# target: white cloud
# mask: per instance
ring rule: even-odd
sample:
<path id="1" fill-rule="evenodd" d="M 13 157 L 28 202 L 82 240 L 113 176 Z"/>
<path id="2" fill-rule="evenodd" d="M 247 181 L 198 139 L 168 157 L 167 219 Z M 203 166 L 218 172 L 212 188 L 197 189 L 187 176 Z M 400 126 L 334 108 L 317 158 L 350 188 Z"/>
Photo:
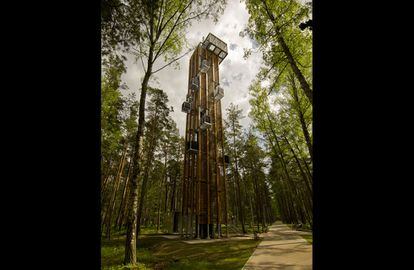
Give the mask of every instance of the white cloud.
<path id="1" fill-rule="evenodd" d="M 222 101 L 223 116 L 226 114 L 225 109 L 232 103 L 236 104 L 243 110 L 243 114 L 246 116 L 250 110 L 248 88 L 251 82 L 255 77 L 261 64 L 261 53 L 255 52 L 246 60 L 242 57 L 244 53 L 243 48 L 253 48 L 258 46 L 247 37 L 240 37 L 239 34 L 247 24 L 249 16 L 244 3 L 239 0 L 229 0 L 226 8 L 218 23 L 214 24 L 211 20 L 206 20 L 198 22 L 194 22 L 186 31 L 186 36 L 188 43 L 192 46 L 196 45 L 211 32 L 228 44 L 228 54 L 226 58 L 220 65 L 220 81 L 225 91 L 225 95 Z M 151 79 L 150 85 L 164 90 L 169 96 L 170 104 L 174 109 L 172 116 L 177 123 L 181 135 L 183 135 L 185 130 L 185 113 L 181 112 L 181 105 L 185 98 L 187 92 L 188 68 L 191 53 L 179 60 L 180 69 L 176 69 L 168 67 L 155 74 L 155 78 Z M 143 72 L 140 61 L 134 62 L 132 55 L 127 62 L 127 72 L 123 77 L 123 81 L 125 81 L 129 87 L 129 91 L 133 91 L 137 93 L 137 97 L 139 98 L 138 90 L 143 76 Z M 251 121 L 247 116 L 241 122 L 246 129 Z M 160 58 L 155 65 L 154 70 L 166 64 Z M 229 48 L 231 43 L 232 49 Z"/>

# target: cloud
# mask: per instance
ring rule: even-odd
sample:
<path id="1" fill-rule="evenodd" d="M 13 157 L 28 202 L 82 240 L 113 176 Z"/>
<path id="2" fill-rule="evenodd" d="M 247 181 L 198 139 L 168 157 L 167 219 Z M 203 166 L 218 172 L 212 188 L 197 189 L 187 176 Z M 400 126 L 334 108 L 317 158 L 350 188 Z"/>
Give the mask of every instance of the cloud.
<path id="1" fill-rule="evenodd" d="M 237 73 L 232 75 L 232 79 L 236 80 L 241 81 L 243 76 L 243 73 L 239 72 L 241 73 Z"/>
<path id="2" fill-rule="evenodd" d="M 221 81 L 221 84 L 228 87 L 230 86 L 230 83 L 228 79 L 226 78 L 228 77 L 223 77 Z"/>
<path id="3" fill-rule="evenodd" d="M 230 50 L 234 50 L 239 46 L 237 44 L 231 43 L 229 46 Z"/>
<path id="4" fill-rule="evenodd" d="M 259 47 L 259 45 L 256 40 L 252 39 L 248 39 L 250 40 L 252 45 L 252 49 L 255 49 Z"/>

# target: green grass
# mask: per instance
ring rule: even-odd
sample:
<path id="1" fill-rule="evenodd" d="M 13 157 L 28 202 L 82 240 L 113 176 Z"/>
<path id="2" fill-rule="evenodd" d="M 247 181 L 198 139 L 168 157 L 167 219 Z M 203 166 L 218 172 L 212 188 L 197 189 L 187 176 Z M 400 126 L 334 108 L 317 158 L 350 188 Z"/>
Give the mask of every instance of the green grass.
<path id="1" fill-rule="evenodd" d="M 301 237 L 302 237 L 311 244 L 313 243 L 313 235 L 311 234 L 309 235 L 301 235 Z"/>
<path id="2" fill-rule="evenodd" d="M 313 235 L 312 233 L 308 235 L 299 235 L 303 238 L 309 243 L 312 244 L 313 242 Z M 286 224 L 291 230 L 295 230 L 294 226 L 292 225 L 294 224 Z M 308 225 L 303 227 L 306 227 L 304 228 L 305 230 L 303 231 L 306 231 L 311 227 Z"/>
<path id="3" fill-rule="evenodd" d="M 245 226 L 246 234 L 252 234 L 256 231 L 260 231 L 258 232 L 261 233 L 265 232 L 265 228 L 261 225 L 259 226 L 259 230 L 257 229 L 257 225 L 250 226 L 250 224 L 246 224 Z M 229 235 L 237 235 L 241 234 L 242 230 L 242 227 L 239 223 L 237 226 L 233 226 L 235 225 L 229 227 Z M 225 232 L 225 225 L 222 225 L 222 232 Z M 237 232 L 234 231 L 236 230 Z"/>
<path id="4" fill-rule="evenodd" d="M 306 231 L 311 232 L 312 230 L 311 226 L 308 224 L 303 224 L 302 227 L 303 228 L 297 229 L 294 228 L 294 224 L 284 224 L 286 225 L 292 230 Z"/>
<path id="5" fill-rule="evenodd" d="M 138 243 L 137 257 L 139 264 L 139 269 L 176 270 L 180 269 L 185 270 L 196 269 L 205 270 L 209 269 L 226 270 L 232 270 L 241 269 L 250 256 L 253 252 L 259 241 L 247 239 L 245 240 L 232 240 L 195 244 L 188 244 L 176 239 L 172 240 L 157 236 L 143 236 Z M 129 269 L 122 266 L 124 255 L 125 236 L 116 236 L 110 240 L 102 240 L 101 254 L 102 270 L 114 270 Z"/>

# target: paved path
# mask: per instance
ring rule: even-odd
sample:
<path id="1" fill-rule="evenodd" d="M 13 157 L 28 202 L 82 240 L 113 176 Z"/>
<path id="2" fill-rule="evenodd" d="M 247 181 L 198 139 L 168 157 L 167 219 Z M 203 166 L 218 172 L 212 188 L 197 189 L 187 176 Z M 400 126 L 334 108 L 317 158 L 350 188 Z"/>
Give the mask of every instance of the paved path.
<path id="1" fill-rule="evenodd" d="M 269 227 L 269 232 L 260 235 L 263 239 L 247 262 L 243 268 L 243 270 L 261 270 L 268 269 L 291 270 L 312 270 L 312 245 L 300 236 L 303 232 L 294 231 L 285 225 L 279 222 Z"/>

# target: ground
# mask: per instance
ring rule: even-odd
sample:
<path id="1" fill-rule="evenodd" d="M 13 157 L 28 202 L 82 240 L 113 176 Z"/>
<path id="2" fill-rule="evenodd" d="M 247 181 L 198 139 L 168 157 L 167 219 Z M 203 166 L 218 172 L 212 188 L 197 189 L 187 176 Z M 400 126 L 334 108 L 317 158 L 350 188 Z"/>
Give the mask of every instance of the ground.
<path id="1" fill-rule="evenodd" d="M 138 244 L 137 256 L 139 263 L 140 269 L 152 269 L 157 270 L 166 269 L 181 269 L 185 270 L 196 269 L 238 270 L 242 268 L 260 241 L 251 239 L 238 239 L 223 241 L 213 241 L 209 243 L 187 243 L 183 242 L 179 239 L 169 239 L 159 235 L 143 235 Z M 126 269 L 122 265 L 124 254 L 125 236 L 115 236 L 110 240 L 102 240 L 101 258 L 103 270 Z"/>
<path id="2" fill-rule="evenodd" d="M 312 234 L 308 232 L 294 231 L 282 224 L 278 223 L 270 227 L 269 233 L 260 234 L 261 240 L 254 240 L 252 236 L 248 237 L 234 237 L 229 239 L 213 240 L 192 240 L 181 241 L 177 235 L 166 235 L 156 234 L 154 229 L 143 229 L 143 233 L 138 243 L 137 256 L 140 270 L 177 270 L 175 269 L 190 270 L 196 269 L 205 270 L 209 269 L 220 270 L 240 270 L 245 266 L 246 262 L 253 263 L 262 256 L 260 252 L 262 246 L 265 246 L 266 254 L 275 253 L 270 256 L 280 256 L 279 251 L 271 246 L 276 244 L 279 245 L 284 241 L 288 240 L 301 239 L 303 243 L 297 243 L 289 245 L 283 244 L 286 248 L 290 247 L 293 254 L 299 254 L 294 249 L 305 247 L 308 255 L 305 255 L 305 260 L 310 261 L 308 258 L 311 254 L 311 246 L 302 240 L 305 239 L 308 243 L 312 244 Z M 119 234 L 113 236 L 111 240 L 102 239 L 101 252 L 102 270 L 115 270 L 128 269 L 122 265 L 124 254 L 125 236 L 123 231 Z M 288 250 L 284 250 L 285 254 Z"/>

